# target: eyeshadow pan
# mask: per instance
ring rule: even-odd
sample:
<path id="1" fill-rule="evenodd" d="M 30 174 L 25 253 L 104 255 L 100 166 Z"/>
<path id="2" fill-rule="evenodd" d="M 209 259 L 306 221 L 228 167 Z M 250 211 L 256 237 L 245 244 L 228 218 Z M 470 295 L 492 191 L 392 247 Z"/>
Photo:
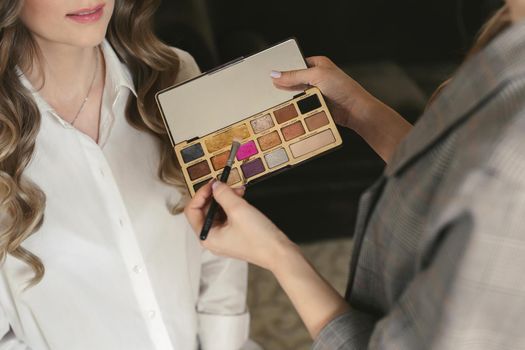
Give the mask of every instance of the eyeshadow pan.
<path id="1" fill-rule="evenodd" d="M 242 124 L 220 134 L 210 137 L 205 140 L 205 144 L 208 152 L 213 153 L 226 147 L 231 146 L 233 138 L 237 137 L 243 139 L 250 137 L 250 133 L 246 124 Z"/>
<path id="2" fill-rule="evenodd" d="M 195 192 L 196 192 L 202 187 L 207 184 L 210 180 L 211 179 L 208 179 L 201 182 L 197 183 L 193 186 Z"/>
<path id="3" fill-rule="evenodd" d="M 308 97 L 298 101 L 297 104 L 302 114 L 305 114 L 316 109 L 320 108 L 322 105 L 317 94 L 315 94 Z"/>
<path id="4" fill-rule="evenodd" d="M 202 147 L 200 143 L 198 143 L 193 145 L 182 150 L 181 153 L 183 159 L 185 163 L 188 163 L 197 159 L 205 155 Z"/>
<path id="5" fill-rule="evenodd" d="M 305 119 L 306 124 L 309 130 L 312 131 L 316 130 L 324 126 L 329 124 L 329 121 L 325 112 L 323 111 L 318 113 L 317 113 L 312 116 Z"/>
<path id="6" fill-rule="evenodd" d="M 265 168 L 263 163 L 261 159 L 260 158 L 256 158 L 256 159 L 241 165 L 241 168 L 245 178 L 249 178 L 257 175 L 265 171 Z"/>
<path id="7" fill-rule="evenodd" d="M 282 143 L 279 135 L 277 131 L 274 131 L 270 133 L 259 138 L 258 141 L 260 147 L 262 151 L 265 151 L 274 147 Z"/>
<path id="8" fill-rule="evenodd" d="M 270 153 L 265 155 L 265 159 L 269 169 L 271 169 L 283 164 L 289 161 L 288 155 L 287 154 L 283 147 L 278 149 Z"/>
<path id="9" fill-rule="evenodd" d="M 336 141 L 331 129 L 328 129 L 324 131 L 291 145 L 290 148 L 292 154 L 296 159 L 311 152 L 315 151 L 332 143 Z"/>
<path id="10" fill-rule="evenodd" d="M 236 156 L 239 161 L 246 159 L 258 153 L 258 151 L 254 141 L 253 140 L 240 146 Z"/>
<path id="11" fill-rule="evenodd" d="M 269 114 L 251 121 L 251 125 L 254 132 L 256 134 L 263 132 L 273 127 L 275 125 L 274 124 L 273 120 Z"/>
<path id="12" fill-rule="evenodd" d="M 297 122 L 292 124 L 288 126 L 281 129 L 283 136 L 286 141 L 292 140 L 300 136 L 305 134 L 305 130 L 301 122 L 299 121 Z"/>
<path id="13" fill-rule="evenodd" d="M 211 158 L 211 160 L 214 170 L 217 171 L 224 168 L 228 159 L 230 151 L 227 151 Z"/>
<path id="14" fill-rule="evenodd" d="M 231 186 L 232 185 L 234 185 L 240 182 L 241 181 L 241 177 L 238 169 L 236 168 L 232 168 L 229 176 L 227 184 Z M 221 172 L 218 176 L 219 179 L 222 175 L 222 173 Z"/>
<path id="15" fill-rule="evenodd" d="M 298 113 L 294 105 L 290 103 L 290 105 L 284 107 L 278 110 L 274 111 L 274 114 L 276 119 L 279 124 L 281 124 L 294 118 L 298 116 Z"/>
<path id="16" fill-rule="evenodd" d="M 211 173 L 211 170 L 206 160 L 204 160 L 192 166 L 187 168 L 187 170 L 191 180 L 194 180 L 202 177 Z"/>

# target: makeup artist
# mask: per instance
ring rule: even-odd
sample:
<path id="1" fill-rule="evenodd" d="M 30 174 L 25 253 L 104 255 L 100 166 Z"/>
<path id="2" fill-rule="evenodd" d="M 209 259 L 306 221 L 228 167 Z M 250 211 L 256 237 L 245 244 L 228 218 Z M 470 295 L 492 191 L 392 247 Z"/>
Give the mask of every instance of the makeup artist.
<path id="1" fill-rule="evenodd" d="M 370 95 L 326 58 L 312 58 L 308 61 L 311 68 L 294 72 L 272 72 L 276 85 L 282 88 L 310 85 L 318 86 L 330 101 L 334 116 L 339 124 L 356 130 L 388 164 L 383 175 L 363 196 L 354 239 L 354 249 L 347 293 L 345 300 L 323 279 L 305 259 L 295 244 L 262 214 L 222 183 L 209 184 L 201 189 L 185 210 L 196 234 L 201 230 L 207 205 L 212 195 L 223 208 L 227 216 L 226 221 L 216 224 L 203 245 L 215 253 L 244 260 L 270 270 L 286 291 L 315 341 L 313 349 L 525 349 L 525 343 L 525 189 L 525 0 L 509 0 L 484 28 L 467 60 L 451 80 L 440 89 L 423 116 L 413 128 L 402 117 Z"/>
<path id="2" fill-rule="evenodd" d="M 2 262 L 0 280 L 0 349 L 95 349 L 158 350 L 181 349 L 238 350 L 247 339 L 250 318 L 246 310 L 247 263 L 218 257 L 203 249 L 182 212 L 188 194 L 154 98 L 155 92 L 199 74 L 199 69 L 189 53 L 163 45 L 153 34 L 152 17 L 158 4 L 157 0 L 0 0 L 0 257 Z"/>

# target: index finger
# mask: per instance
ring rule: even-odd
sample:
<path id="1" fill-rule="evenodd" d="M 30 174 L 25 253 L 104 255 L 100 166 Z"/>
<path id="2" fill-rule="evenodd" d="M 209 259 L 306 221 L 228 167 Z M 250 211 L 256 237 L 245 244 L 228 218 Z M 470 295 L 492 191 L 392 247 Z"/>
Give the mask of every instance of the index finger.
<path id="1" fill-rule="evenodd" d="M 190 224 L 196 233 L 201 228 L 204 222 L 205 215 L 206 215 L 204 211 L 212 196 L 212 183 L 215 181 L 211 181 L 202 187 L 196 192 L 194 196 L 188 203 L 185 208 L 184 212 Z"/>

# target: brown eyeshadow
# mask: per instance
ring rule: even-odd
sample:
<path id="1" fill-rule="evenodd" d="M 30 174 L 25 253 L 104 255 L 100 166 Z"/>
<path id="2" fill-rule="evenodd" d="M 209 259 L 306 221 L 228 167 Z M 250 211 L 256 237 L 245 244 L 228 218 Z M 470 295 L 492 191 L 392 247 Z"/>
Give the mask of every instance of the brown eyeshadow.
<path id="1" fill-rule="evenodd" d="M 294 118 L 298 116 L 298 114 L 297 110 L 293 104 L 291 104 L 278 110 L 274 111 L 274 115 L 278 123 L 281 124 Z"/>
<path id="2" fill-rule="evenodd" d="M 274 147 L 282 143 L 279 135 L 277 131 L 273 131 L 273 132 L 259 138 L 258 142 L 262 151 L 265 151 Z"/>
<path id="3" fill-rule="evenodd" d="M 198 163 L 194 165 L 187 168 L 188 173 L 191 180 L 194 180 L 202 177 L 211 173 L 211 170 L 206 160 L 203 161 Z"/>
<path id="4" fill-rule="evenodd" d="M 284 139 L 287 141 L 294 139 L 300 136 L 305 134 L 305 130 L 301 122 L 299 121 L 297 122 L 292 124 L 286 127 L 281 129 Z"/>
<path id="5" fill-rule="evenodd" d="M 316 130 L 324 126 L 329 124 L 329 121 L 325 112 L 323 111 L 318 113 L 317 113 L 312 116 L 305 119 L 306 124 L 309 130 L 312 131 Z"/>
<path id="6" fill-rule="evenodd" d="M 229 155 L 229 150 L 211 158 L 211 160 L 214 170 L 218 171 L 219 170 L 224 168 L 228 159 Z"/>

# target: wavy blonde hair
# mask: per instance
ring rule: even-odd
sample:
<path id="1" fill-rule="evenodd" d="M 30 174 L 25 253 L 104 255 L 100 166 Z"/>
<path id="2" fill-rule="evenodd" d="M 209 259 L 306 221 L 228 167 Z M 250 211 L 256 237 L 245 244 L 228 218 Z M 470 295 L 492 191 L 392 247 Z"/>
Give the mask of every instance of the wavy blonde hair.
<path id="1" fill-rule="evenodd" d="M 28 31 L 19 20 L 19 15 L 23 5 L 23 0 L 1 0 L 0 5 L 0 261 L 4 261 L 8 254 L 28 264 L 35 274 L 29 282 L 30 287 L 43 279 L 45 269 L 41 260 L 31 252 L 22 247 L 22 242 L 39 229 L 43 221 L 45 205 L 45 195 L 39 187 L 24 177 L 23 173 L 30 161 L 34 151 L 35 141 L 40 128 L 41 116 L 30 92 L 22 85 L 16 68 L 26 71 L 38 54 L 38 48 Z M 152 25 L 153 16 L 159 4 L 159 0 L 116 0 L 114 12 L 108 28 L 107 38 L 119 57 L 130 69 L 137 92 L 138 97 L 131 95 L 126 106 L 126 117 L 129 123 L 137 129 L 152 134 L 159 142 L 161 155 L 158 173 L 161 180 L 178 188 L 187 199 L 187 191 L 182 176 L 154 98 L 156 92 L 173 84 L 179 71 L 180 61 L 173 50 L 158 40 L 153 32 Z M 180 212 L 180 205 L 170 210 L 174 213 Z"/>

